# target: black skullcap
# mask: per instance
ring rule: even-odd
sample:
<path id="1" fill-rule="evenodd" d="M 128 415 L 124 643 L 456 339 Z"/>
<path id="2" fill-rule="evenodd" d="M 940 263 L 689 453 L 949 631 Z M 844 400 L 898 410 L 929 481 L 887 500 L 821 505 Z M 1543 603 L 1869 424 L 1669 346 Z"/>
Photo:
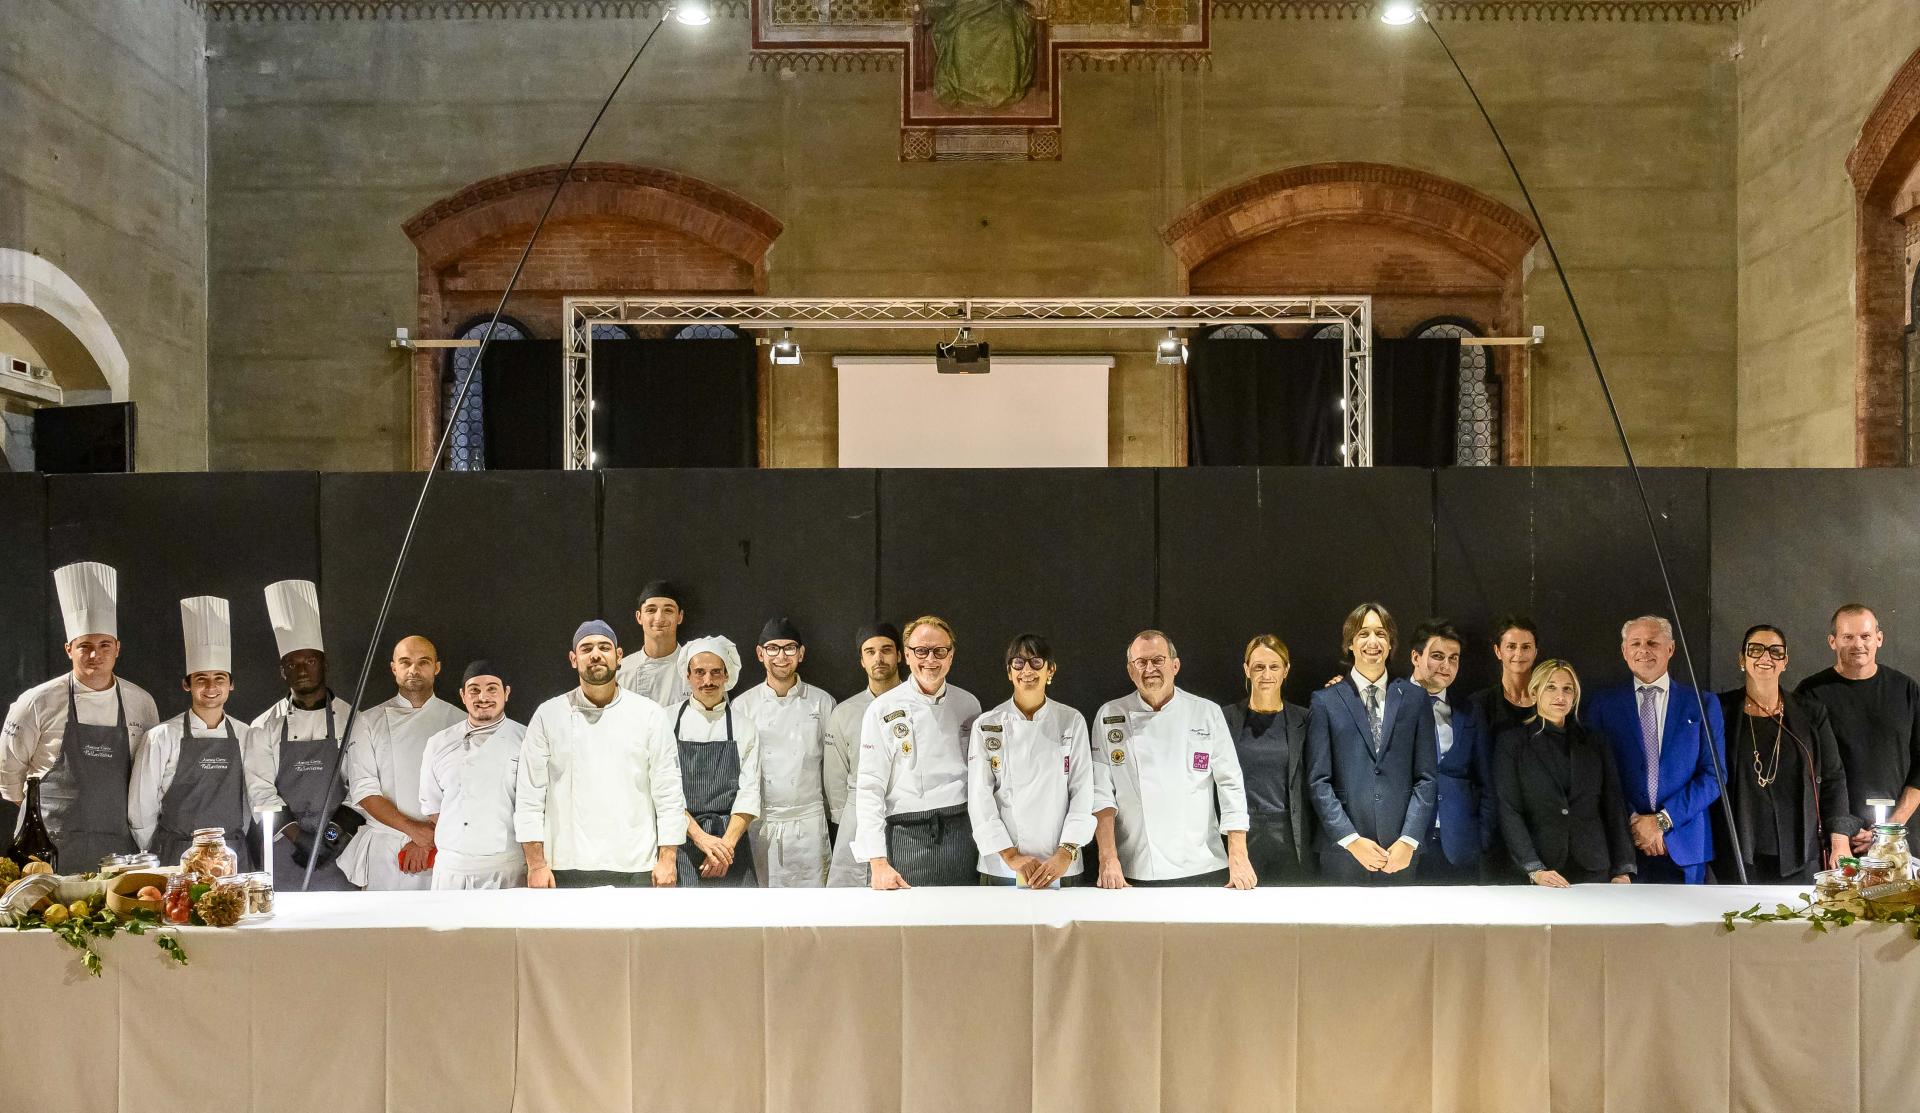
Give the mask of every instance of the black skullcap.
<path id="1" fill-rule="evenodd" d="M 778 640 L 791 640 L 804 647 L 804 639 L 798 627 L 784 616 L 767 620 L 761 631 L 757 644 L 762 645 Z"/>
<path id="2" fill-rule="evenodd" d="M 478 677 L 491 676 L 500 680 L 503 686 L 508 686 L 505 674 L 488 659 L 477 659 L 468 664 L 463 673 L 461 682 L 462 686 Z"/>
<path id="3" fill-rule="evenodd" d="M 877 637 L 885 637 L 892 641 L 898 651 L 902 644 L 902 637 L 898 628 L 891 623 L 879 622 L 862 626 L 856 635 L 856 648 L 863 646 L 867 641 Z"/>
<path id="4" fill-rule="evenodd" d="M 685 606 L 680 590 L 670 581 L 663 579 L 657 579 L 647 583 L 640 589 L 635 607 L 643 606 L 647 599 L 659 597 L 671 599 L 684 610 Z"/>

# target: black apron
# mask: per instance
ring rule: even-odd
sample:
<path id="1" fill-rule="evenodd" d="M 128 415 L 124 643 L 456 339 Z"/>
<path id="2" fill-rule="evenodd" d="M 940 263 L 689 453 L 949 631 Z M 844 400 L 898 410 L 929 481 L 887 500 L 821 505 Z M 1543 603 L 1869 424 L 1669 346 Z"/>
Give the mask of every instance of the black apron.
<path id="1" fill-rule="evenodd" d="M 190 710 L 182 718 L 183 733 L 173 779 L 163 797 L 150 849 L 164 866 L 176 863 L 191 844 L 195 829 L 217 827 L 224 829 L 228 845 L 236 851 L 242 871 L 252 870 L 255 854 L 248 833 L 250 812 L 241 747 L 231 716 L 225 716 L 225 737 L 195 737 L 192 732 L 193 715 Z"/>
<path id="2" fill-rule="evenodd" d="M 680 737 L 680 721 L 691 701 L 682 701 L 673 712 L 686 808 L 702 831 L 715 836 L 725 835 L 738 789 L 740 761 L 732 723 L 732 702 L 725 704 L 725 740 L 714 742 L 692 742 Z M 734 861 L 724 878 L 702 878 L 697 867 L 704 858 L 690 840 L 681 844 L 677 853 L 679 884 L 684 887 L 756 887 L 749 841 L 744 837 L 736 844 Z"/>
<path id="3" fill-rule="evenodd" d="M 115 684 L 117 723 L 111 726 L 85 724 L 78 721 L 74 681 L 68 680 L 68 713 L 59 754 L 41 784 L 44 823 L 58 851 L 60 871 L 70 874 L 97 871 L 106 856 L 129 853 L 137 849 L 127 819 L 128 790 L 131 773 L 131 757 L 123 695 Z"/>
<path id="4" fill-rule="evenodd" d="M 288 713 L 282 720 L 275 789 L 294 819 L 311 840 L 319 838 L 328 817 L 322 813 L 331 795 L 328 773 L 339 744 L 331 697 L 325 703 L 327 729 L 325 739 L 298 743 L 302 756 L 296 759 L 289 738 L 293 705 L 289 702 Z M 306 874 L 305 866 L 296 862 L 292 840 L 283 838 L 273 841 L 273 878 L 278 891 L 301 891 Z M 336 857 L 313 868 L 311 891 L 358 891 L 341 870 Z"/>
<path id="5" fill-rule="evenodd" d="M 978 850 L 972 836 L 970 818 L 965 803 L 942 808 L 888 816 L 886 820 L 887 861 L 912 887 L 978 885 Z"/>

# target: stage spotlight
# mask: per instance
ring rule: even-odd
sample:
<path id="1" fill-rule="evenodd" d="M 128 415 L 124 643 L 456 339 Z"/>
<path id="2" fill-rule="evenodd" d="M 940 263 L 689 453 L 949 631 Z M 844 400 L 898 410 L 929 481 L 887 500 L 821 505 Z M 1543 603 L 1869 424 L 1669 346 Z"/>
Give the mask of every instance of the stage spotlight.
<path id="1" fill-rule="evenodd" d="M 784 329 L 782 338 L 771 345 L 771 362 L 775 365 L 798 365 L 801 361 L 801 347 L 792 338 L 791 329 Z"/>
<path id="2" fill-rule="evenodd" d="M 674 18 L 681 24 L 691 26 L 700 26 L 708 24 L 711 20 L 711 12 L 708 0 L 677 0 L 673 10 Z"/>
<path id="3" fill-rule="evenodd" d="M 1385 5 L 1380 18 L 1386 24 L 1396 26 L 1407 25 L 1416 21 L 1421 15 L 1421 6 L 1411 0 L 1393 0 Z"/>
<path id="4" fill-rule="evenodd" d="M 1178 337 L 1174 329 L 1169 328 L 1166 337 L 1158 343 L 1156 354 L 1156 364 L 1174 365 L 1185 364 L 1187 357 L 1187 347 L 1184 341 Z"/>
<path id="5" fill-rule="evenodd" d="M 937 344 L 935 350 L 937 372 L 943 374 L 982 374 L 990 372 L 990 344 L 971 341 L 970 330 L 963 326 L 954 341 Z"/>

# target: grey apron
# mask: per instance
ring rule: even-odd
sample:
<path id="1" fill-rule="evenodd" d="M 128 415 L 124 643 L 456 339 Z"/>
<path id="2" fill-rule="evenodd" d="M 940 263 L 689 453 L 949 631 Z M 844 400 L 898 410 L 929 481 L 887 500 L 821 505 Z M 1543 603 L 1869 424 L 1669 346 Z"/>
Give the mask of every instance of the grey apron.
<path id="1" fill-rule="evenodd" d="M 163 797 L 150 850 L 166 865 L 176 863 L 191 844 L 193 830 L 220 826 L 226 833 L 226 842 L 237 853 L 242 871 L 253 869 L 253 840 L 247 837 L 250 812 L 240 744 L 231 716 L 225 716 L 225 737 L 194 737 L 192 711 L 183 714 L 181 745 L 172 782 Z"/>
<path id="2" fill-rule="evenodd" d="M 978 851 L 972 835 L 970 818 L 965 803 L 919 812 L 897 814 L 886 818 L 887 861 L 912 887 L 978 885 Z"/>
<path id="3" fill-rule="evenodd" d="M 131 757 L 123 695 L 115 684 L 117 723 L 111 726 L 84 724 L 78 719 L 73 680 L 68 680 L 68 713 L 59 754 L 41 784 L 44 822 L 58 852 L 60 872 L 74 874 L 99 870 L 102 859 L 108 855 L 130 853 L 137 849 L 127 819 L 128 788 L 131 774 Z"/>
<path id="4" fill-rule="evenodd" d="M 304 831 L 317 840 L 329 817 L 321 812 L 330 799 L 329 769 L 339 744 L 330 692 L 325 703 L 327 738 L 299 743 L 303 756 L 296 758 L 289 740 L 292 705 L 282 721 L 276 783 L 277 792 L 294 819 Z M 301 891 L 307 868 L 295 861 L 292 839 L 274 840 L 272 871 L 276 888 L 281 891 Z M 311 891 L 358 891 L 341 870 L 337 857 L 313 868 Z"/>
<path id="5" fill-rule="evenodd" d="M 731 701 L 725 705 L 725 740 L 713 742 L 694 742 L 680 738 L 680 720 L 691 701 L 682 701 L 674 710 L 675 738 L 679 755 L 686 809 L 703 832 L 716 836 L 725 835 L 738 789 L 740 762 L 733 729 Z M 733 863 L 724 878 L 701 878 L 697 868 L 704 858 L 690 840 L 681 844 L 677 853 L 679 884 L 684 887 L 756 887 L 749 841 L 744 838 L 736 845 Z"/>

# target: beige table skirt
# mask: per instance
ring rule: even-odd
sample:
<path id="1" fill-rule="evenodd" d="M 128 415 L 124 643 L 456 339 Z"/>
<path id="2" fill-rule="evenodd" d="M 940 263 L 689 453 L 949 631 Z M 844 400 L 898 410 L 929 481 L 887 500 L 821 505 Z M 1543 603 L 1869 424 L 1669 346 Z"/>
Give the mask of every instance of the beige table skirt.
<path id="1" fill-rule="evenodd" d="M 0 1109 L 141 1113 L 230 1110 L 431 1113 L 638 1111 L 826 1113 L 1095 1113 L 1324 1111 L 1485 1113 L 1908 1110 L 1920 1108 L 1920 946 L 1901 928 L 1862 926 L 1823 936 L 1793 924 L 1722 930 L 1719 911 L 1787 898 L 1789 891 L 1596 886 L 1557 892 L 1531 889 L 1182 891 L 624 892 L 619 891 L 282 895 L 280 915 L 264 926 L 182 933 L 192 966 L 172 968 L 150 941 L 122 937 L 105 945 L 106 976 L 92 980 L 49 934 L 0 932 Z"/>

